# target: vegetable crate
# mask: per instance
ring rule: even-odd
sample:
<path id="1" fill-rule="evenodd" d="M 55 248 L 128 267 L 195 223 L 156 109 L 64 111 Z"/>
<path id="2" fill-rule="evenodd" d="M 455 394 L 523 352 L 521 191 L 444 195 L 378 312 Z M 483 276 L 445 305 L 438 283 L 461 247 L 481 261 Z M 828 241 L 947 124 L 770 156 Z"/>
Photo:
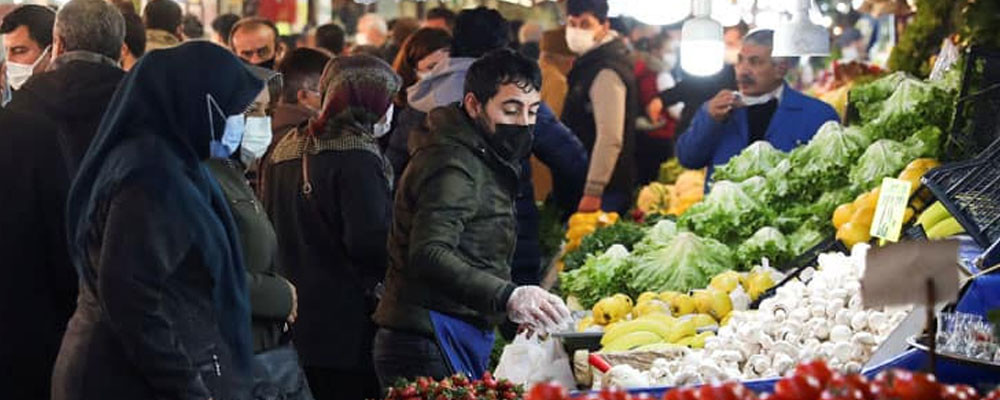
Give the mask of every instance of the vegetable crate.
<path id="1" fill-rule="evenodd" d="M 977 263 L 982 267 L 988 267 L 1000 261 L 1000 139 L 998 139 L 977 157 L 971 160 L 954 163 L 937 168 L 924 175 L 923 182 L 958 221 L 969 235 L 973 237 L 980 246 L 987 249 Z M 1000 130 L 1000 123 L 995 128 Z"/>
<path id="2" fill-rule="evenodd" d="M 952 126 L 944 147 L 944 157 L 949 160 L 966 160 L 974 157 L 989 146 L 992 142 L 1000 136 L 1000 49 L 977 46 L 968 49 L 963 74 L 961 89 L 953 118 Z"/>

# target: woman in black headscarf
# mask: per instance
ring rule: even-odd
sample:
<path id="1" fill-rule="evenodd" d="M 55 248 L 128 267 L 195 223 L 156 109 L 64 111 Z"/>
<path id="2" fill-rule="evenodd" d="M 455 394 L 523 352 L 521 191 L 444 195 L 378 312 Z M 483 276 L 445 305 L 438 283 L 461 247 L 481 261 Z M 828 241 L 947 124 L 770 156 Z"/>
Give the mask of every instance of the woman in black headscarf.
<path id="1" fill-rule="evenodd" d="M 117 90 L 69 194 L 67 212 L 70 251 L 81 280 L 78 305 L 68 327 L 53 374 L 53 399 L 239 399 L 247 397 L 252 356 L 249 306 L 238 235 L 223 194 L 201 161 L 230 154 L 239 145 L 226 121 L 242 113 L 264 86 L 228 51 L 207 42 L 194 42 L 149 54 L 140 61 Z"/>

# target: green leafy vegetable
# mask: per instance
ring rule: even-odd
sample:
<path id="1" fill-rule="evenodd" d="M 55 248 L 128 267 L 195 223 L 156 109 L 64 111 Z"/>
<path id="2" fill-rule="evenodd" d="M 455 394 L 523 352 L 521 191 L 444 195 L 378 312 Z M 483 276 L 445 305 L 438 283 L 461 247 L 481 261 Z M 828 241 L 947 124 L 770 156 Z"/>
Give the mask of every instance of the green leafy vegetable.
<path id="1" fill-rule="evenodd" d="M 712 238 L 730 244 L 737 244 L 750 236 L 759 228 L 765 225 L 775 216 L 773 211 L 762 201 L 747 195 L 738 184 L 727 181 L 721 181 L 713 184 L 710 192 L 702 202 L 694 205 L 690 208 L 679 218 L 678 222 L 681 227 L 702 236 Z"/>
<path id="2" fill-rule="evenodd" d="M 878 185 L 884 177 L 894 176 L 904 168 L 908 162 L 914 158 L 909 148 L 902 143 L 888 139 L 883 139 L 875 142 L 868 148 L 858 161 L 857 165 L 850 171 L 850 181 L 856 188 L 869 188 Z"/>
<path id="3" fill-rule="evenodd" d="M 795 255 L 791 253 L 789 244 L 785 236 L 777 229 L 773 227 L 763 227 L 738 247 L 736 251 L 736 258 L 739 265 L 743 270 L 749 270 L 756 265 L 760 265 L 762 258 L 768 258 L 772 266 L 780 266 L 784 265 L 792 259 Z"/>
<path id="4" fill-rule="evenodd" d="M 635 256 L 629 273 L 628 287 L 631 293 L 641 293 L 647 291 L 660 292 L 670 290 L 682 292 L 706 287 L 712 277 L 721 272 L 731 269 L 735 264 L 732 252 L 727 246 L 712 239 L 703 238 L 689 232 L 681 232 L 672 238 L 665 246 L 642 255 Z"/>
<path id="5" fill-rule="evenodd" d="M 783 178 L 788 180 L 787 185 L 779 194 L 780 204 L 776 209 L 783 210 L 793 203 L 812 203 L 823 193 L 839 189 L 847 185 L 848 181 L 847 175 L 854 162 L 870 143 L 869 139 L 862 134 L 859 129 L 852 127 L 845 128 L 832 121 L 823 125 L 809 143 L 793 150 L 789 155 L 790 163 L 787 175 Z M 779 177 L 769 175 L 767 179 L 779 179 Z"/>
<path id="6" fill-rule="evenodd" d="M 914 80 L 906 72 L 897 72 L 885 76 L 866 84 L 854 86 L 850 91 L 849 97 L 851 103 L 858 111 L 860 122 L 865 123 L 875 119 L 880 114 L 882 107 L 882 103 L 891 96 L 894 90 L 905 80 Z"/>
<path id="7" fill-rule="evenodd" d="M 824 240 L 824 235 L 819 231 L 807 226 L 803 226 L 787 237 L 791 252 L 797 256 L 801 255 Z"/>
<path id="8" fill-rule="evenodd" d="M 633 254 L 641 254 L 662 247 L 669 243 L 677 234 L 678 230 L 675 222 L 670 220 L 660 220 L 652 227 L 647 231 L 645 236 L 639 242 L 635 244 Z"/>
<path id="9" fill-rule="evenodd" d="M 629 253 L 623 245 L 614 245 L 602 254 L 589 256 L 583 266 L 575 270 L 560 274 L 561 289 L 564 295 L 571 295 L 577 298 L 582 306 L 589 309 L 602 298 L 610 294 L 624 292 L 626 287 Z"/>
<path id="10" fill-rule="evenodd" d="M 718 181 L 727 180 L 735 182 L 741 182 L 754 176 L 762 176 L 786 158 L 786 154 L 776 149 L 767 141 L 756 141 L 743 150 L 741 153 L 731 158 L 727 163 L 717 167 L 713 174 L 713 180 Z"/>
<path id="11" fill-rule="evenodd" d="M 954 107 L 954 95 L 934 85 L 914 80 L 903 80 L 891 96 L 884 101 L 879 114 L 874 120 L 864 126 L 863 131 L 867 137 L 873 140 L 883 139 L 904 140 L 920 129 L 927 126 L 935 126 L 942 130 L 947 130 Z"/>
<path id="12" fill-rule="evenodd" d="M 618 244 L 623 245 L 627 250 L 631 251 L 633 245 L 644 237 L 644 233 L 643 228 L 637 224 L 629 222 L 620 222 L 606 227 L 599 228 L 582 240 L 580 246 L 573 250 L 567 253 L 563 259 L 564 267 L 564 271 L 569 271 L 574 270 L 583 265 L 589 255 L 603 253 L 613 245 Z"/>

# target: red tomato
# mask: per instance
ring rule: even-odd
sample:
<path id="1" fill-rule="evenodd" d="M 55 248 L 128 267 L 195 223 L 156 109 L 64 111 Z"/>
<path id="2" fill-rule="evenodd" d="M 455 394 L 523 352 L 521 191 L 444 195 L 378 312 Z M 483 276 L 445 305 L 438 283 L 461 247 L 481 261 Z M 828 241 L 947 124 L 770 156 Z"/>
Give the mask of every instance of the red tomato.
<path id="1" fill-rule="evenodd" d="M 945 385 L 941 387 L 940 399 L 945 400 L 979 400 L 978 392 L 970 386 L 964 385 Z"/>
<path id="2" fill-rule="evenodd" d="M 870 390 L 870 384 L 865 376 L 858 374 L 853 374 L 845 375 L 838 373 L 833 373 L 827 386 L 842 386 L 846 385 L 861 390 L 865 398 L 870 400 L 872 397 Z"/>
<path id="3" fill-rule="evenodd" d="M 773 394 L 769 393 L 762 393 L 758 396 L 758 400 L 775 400 L 775 396 Z"/>
<path id="4" fill-rule="evenodd" d="M 998 388 L 988 393 L 983 399 L 984 400 L 1000 400 L 1000 388 Z"/>
<path id="5" fill-rule="evenodd" d="M 831 385 L 824 390 L 820 397 L 820 400 L 866 400 L 863 391 L 857 388 L 847 384 L 842 385 Z"/>
<path id="6" fill-rule="evenodd" d="M 703 385 L 698 389 L 697 396 L 699 400 L 739 400 L 740 398 L 734 391 L 734 387 L 729 384 L 716 383 L 709 385 Z M 742 388 L 742 384 L 738 386 Z"/>
<path id="7" fill-rule="evenodd" d="M 819 380 L 821 386 L 825 387 L 831 379 L 832 373 L 824 361 L 819 359 L 809 362 L 800 364 L 796 367 L 795 372 L 796 375 L 812 376 Z"/>
<path id="8" fill-rule="evenodd" d="M 663 400 L 696 400 L 698 399 L 696 390 L 690 387 L 684 387 L 682 388 L 675 388 L 671 390 L 664 394 Z"/>
<path id="9" fill-rule="evenodd" d="M 601 400 L 631 400 L 631 397 L 628 392 L 616 387 L 610 388 L 605 388 L 601 390 L 600 394 Z M 524 400 L 530 400 L 529 398 Z"/>
<path id="10" fill-rule="evenodd" d="M 893 385 L 894 390 L 899 397 L 908 400 L 936 400 L 941 392 L 941 386 L 933 375 L 918 373 L 903 373 L 897 372 Z"/>
<path id="11" fill-rule="evenodd" d="M 553 381 L 549 382 L 537 383 L 531 390 L 525 398 L 525 400 L 566 400 L 568 396 L 565 389 L 559 384 Z"/>
<path id="12" fill-rule="evenodd" d="M 811 376 L 806 376 L 792 375 L 781 379 L 776 383 L 774 396 L 781 400 L 817 400 L 822 391 L 822 387 L 817 379 Z"/>

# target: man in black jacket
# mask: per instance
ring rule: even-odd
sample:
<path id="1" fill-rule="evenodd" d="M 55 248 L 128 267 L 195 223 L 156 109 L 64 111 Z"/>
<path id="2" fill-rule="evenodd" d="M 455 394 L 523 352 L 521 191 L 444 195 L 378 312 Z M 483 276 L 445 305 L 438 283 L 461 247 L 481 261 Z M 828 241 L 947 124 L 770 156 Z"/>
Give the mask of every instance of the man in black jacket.
<path id="1" fill-rule="evenodd" d="M 65 199 L 71 181 L 94 135 L 118 83 L 125 73 L 116 65 L 124 39 L 124 20 L 116 7 L 101 0 L 72 0 L 59 11 L 54 28 L 53 61 L 46 72 L 36 75 L 17 92 L 8 106 L 0 111 L 0 202 L 0 252 L 3 256 L 4 276 L 0 281 L 0 320 L 9 321 L 11 329 L 0 329 L 0 380 L 10 379 L 13 384 L 2 384 L 5 399 L 49 399 L 49 378 L 66 324 L 74 309 L 77 291 L 77 277 L 67 254 L 64 217 Z"/>
<path id="2" fill-rule="evenodd" d="M 599 210 L 625 212 L 631 207 L 630 197 L 636 176 L 634 153 L 634 124 L 639 112 L 638 93 L 630 51 L 623 41 L 609 26 L 607 0 L 567 0 L 568 19 L 566 34 L 568 47 L 580 56 L 575 62 L 568 78 L 568 91 L 562 115 L 563 122 L 578 136 L 590 153 L 590 164 L 583 195 L 578 207 L 579 212 L 591 212 Z"/>

